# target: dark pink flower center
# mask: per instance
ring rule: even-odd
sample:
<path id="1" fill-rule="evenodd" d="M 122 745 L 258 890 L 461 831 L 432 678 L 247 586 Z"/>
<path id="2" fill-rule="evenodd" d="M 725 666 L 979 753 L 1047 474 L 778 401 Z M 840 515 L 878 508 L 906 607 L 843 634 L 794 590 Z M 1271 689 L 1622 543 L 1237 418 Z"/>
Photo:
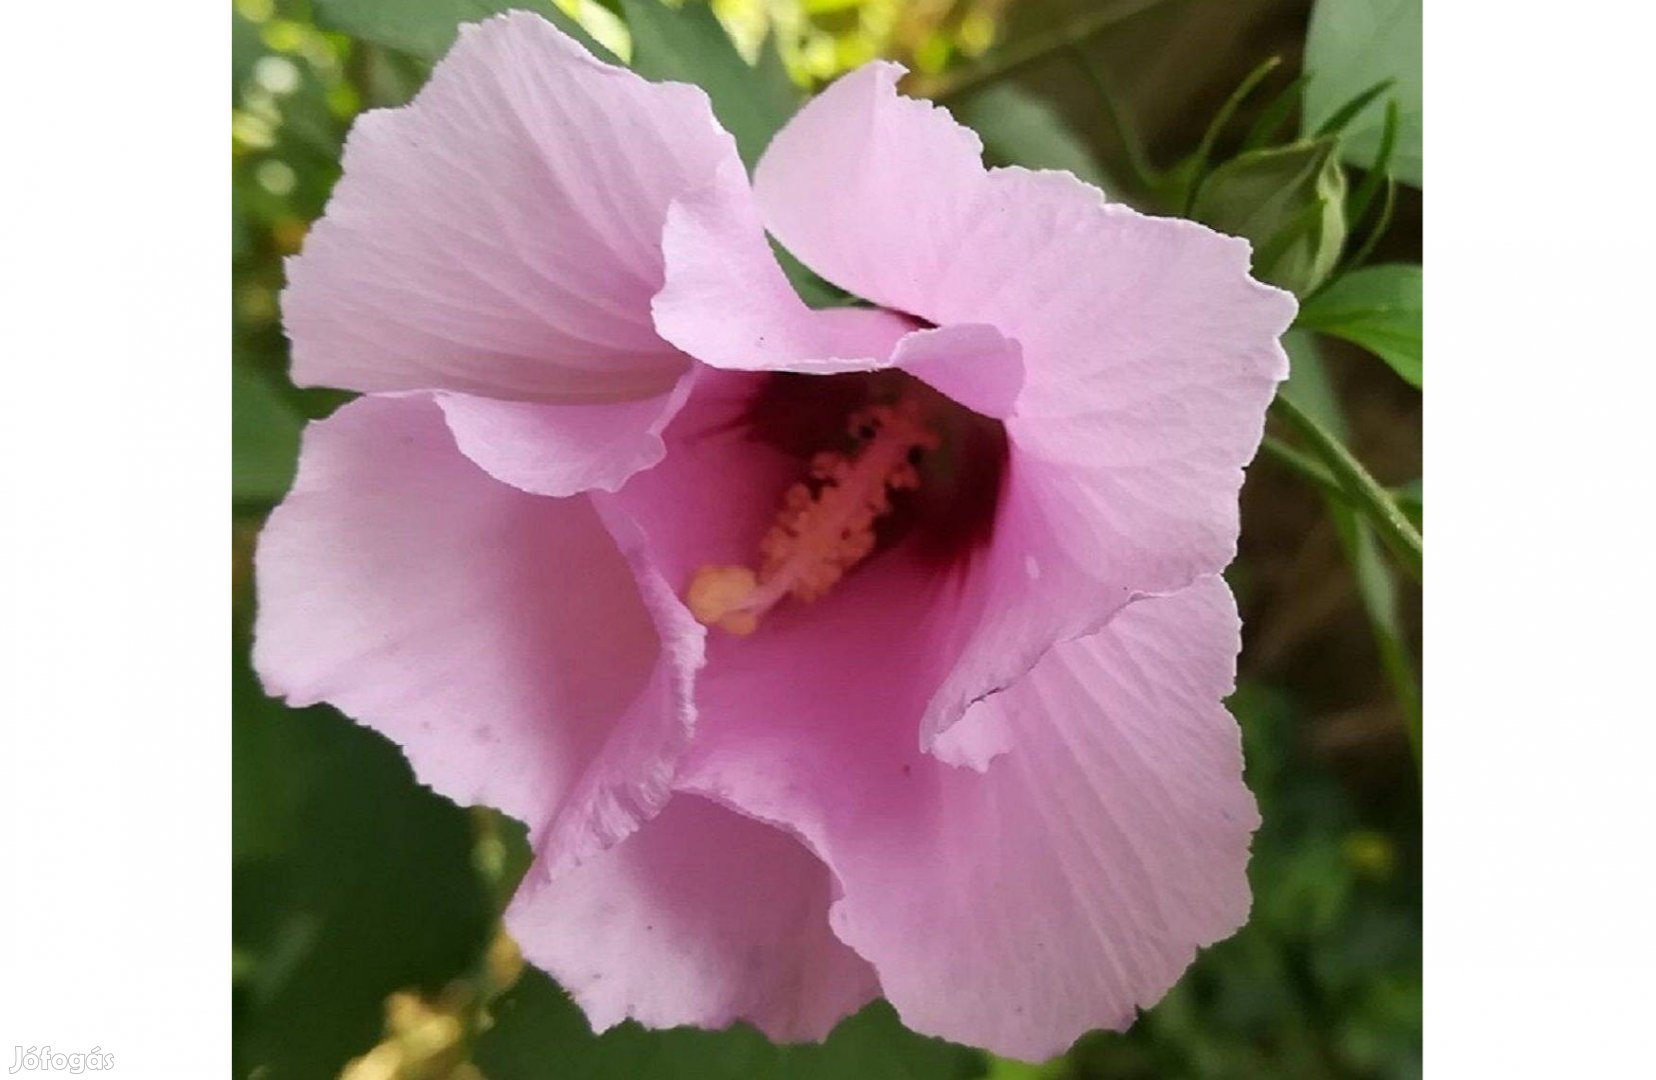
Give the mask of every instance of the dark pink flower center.
<path id="1" fill-rule="evenodd" d="M 988 539 L 1007 455 L 1004 427 L 961 406 L 905 373 L 887 371 L 835 376 L 769 375 L 749 411 L 750 434 L 801 460 L 801 478 L 785 491 L 775 521 L 757 545 L 757 566 L 703 566 L 692 579 L 685 599 L 699 621 L 739 635 L 752 634 L 764 614 L 786 598 L 812 603 L 868 558 L 903 541 L 914 544 L 916 551 L 949 562 Z"/>

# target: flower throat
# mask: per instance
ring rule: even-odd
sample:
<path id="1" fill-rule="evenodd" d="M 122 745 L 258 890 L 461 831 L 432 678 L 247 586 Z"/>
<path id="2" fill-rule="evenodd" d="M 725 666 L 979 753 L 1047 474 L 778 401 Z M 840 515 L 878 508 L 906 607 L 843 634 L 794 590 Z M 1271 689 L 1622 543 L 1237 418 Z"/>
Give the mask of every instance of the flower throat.
<path id="1" fill-rule="evenodd" d="M 925 454 L 938 448 L 941 438 L 928 422 L 919 394 L 905 393 L 892 402 L 867 405 L 851 412 L 845 432 L 853 444 L 848 451 L 818 451 L 810 460 L 809 479 L 791 485 L 784 494 L 778 516 L 759 544 L 760 570 L 744 566 L 703 566 L 694 576 L 685 595 L 688 608 L 699 622 L 742 636 L 754 633 L 763 615 L 787 596 L 809 603 L 823 596 L 852 568 L 876 549 L 876 523 L 892 510 L 891 493 L 920 487 L 919 463 Z"/>

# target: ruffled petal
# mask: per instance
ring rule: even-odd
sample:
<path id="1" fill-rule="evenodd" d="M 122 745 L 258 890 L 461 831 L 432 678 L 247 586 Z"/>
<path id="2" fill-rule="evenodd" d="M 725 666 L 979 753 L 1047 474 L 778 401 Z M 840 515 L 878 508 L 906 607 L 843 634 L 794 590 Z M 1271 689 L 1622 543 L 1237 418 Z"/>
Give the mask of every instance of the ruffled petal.
<path id="1" fill-rule="evenodd" d="M 566 405 L 497 400 L 453 393 L 433 394 L 462 453 L 498 480 L 534 494 L 561 497 L 592 490 L 616 491 L 631 474 L 659 463 L 666 450 L 660 435 L 689 394 L 697 369 L 690 370 L 668 393 L 635 401 Z"/>
<path id="2" fill-rule="evenodd" d="M 1239 733 L 1220 701 L 1230 691 L 1239 637 L 1235 608 L 1221 579 L 1209 577 L 1172 596 L 1136 599 L 1095 635 L 1055 647 L 1025 678 L 974 707 L 962 729 L 1000 729 L 1011 748 L 983 774 L 947 767 L 917 750 L 910 733 L 889 722 L 891 684 L 880 672 L 906 662 L 899 618 L 890 615 L 886 637 L 832 638 L 800 668 L 779 665 L 775 654 L 752 663 L 726 663 L 718 643 L 701 690 L 706 721 L 681 769 L 678 785 L 794 831 L 828 864 L 844 892 L 830 913 L 837 935 L 876 967 L 884 993 L 911 1028 L 1033 1061 L 1050 1057 L 1088 1029 L 1125 1026 L 1172 985 L 1200 946 L 1227 936 L 1245 920 L 1250 902 L 1244 867 L 1257 812 L 1243 783 Z"/>
<path id="3" fill-rule="evenodd" d="M 917 324 L 887 311 L 852 308 L 814 310 L 805 305 L 786 280 L 767 242 L 740 163 L 723 168 L 709 185 L 680 197 L 671 207 L 664 232 L 665 286 L 652 302 L 655 325 L 664 338 L 710 366 L 736 370 L 786 370 L 820 373 L 866 369 L 886 361 L 897 342 Z"/>
<path id="4" fill-rule="evenodd" d="M 820 1040 L 842 1019 L 878 994 L 873 969 L 833 935 L 827 919 L 833 884 L 825 867 L 790 835 L 694 796 L 680 795 L 629 839 L 549 882 L 532 873 L 505 913 L 506 925 L 530 961 L 549 972 L 579 1003 L 598 1032 L 631 1017 L 654 1029 L 685 1025 L 716 1029 L 746 1020 L 777 1041 Z"/>
<path id="5" fill-rule="evenodd" d="M 975 625 L 960 628 L 961 662 L 928 708 L 922 735 L 948 758 L 969 761 L 944 736 L 967 704 L 1004 686 L 1035 662 L 1052 643 L 1089 632 L 1136 594 L 1169 592 L 1222 568 L 1234 557 L 1242 468 L 1258 448 L 1266 408 L 1288 366 L 1277 338 L 1294 316 L 1293 298 L 1250 279 L 1248 244 L 1187 221 L 1154 218 L 1105 202 L 1101 193 L 1065 174 L 983 168 L 978 138 L 935 106 L 896 94 L 900 66 L 876 62 L 845 76 L 807 105 L 775 138 L 756 171 L 755 190 L 766 227 L 814 270 L 858 295 L 936 324 L 984 323 L 1021 347 L 1024 380 L 1006 422 L 1013 464 Z"/>
<path id="6" fill-rule="evenodd" d="M 733 140 L 715 121 L 704 92 L 688 85 L 649 83 L 623 68 L 601 63 L 540 17 L 519 12 L 463 27 L 458 41 L 410 106 L 364 114 L 355 124 L 344 152 L 343 175 L 299 256 L 290 261 L 283 307 L 296 382 L 370 391 L 446 389 L 487 397 L 564 403 L 643 399 L 668 393 L 688 361 L 654 332 L 649 301 L 662 285 L 661 230 L 672 199 L 706 184 L 724 161 L 737 162 Z"/>
<path id="7" fill-rule="evenodd" d="M 1013 413 L 1025 378 L 1020 344 L 1005 337 L 991 325 L 958 323 L 947 326 L 915 331 L 905 336 L 894 351 L 891 364 L 922 380 L 960 404 L 988 417 L 1004 419 Z"/>
<path id="8" fill-rule="evenodd" d="M 811 309 L 797 296 L 776 261 L 751 198 L 745 173 L 727 166 L 713 183 L 676 201 L 670 211 L 664 237 L 667 282 L 652 304 L 661 336 L 710 366 L 733 370 L 828 374 L 896 367 L 907 371 L 970 408 L 997 417 L 1009 414 L 1023 382 L 1020 348 L 989 326 L 970 324 L 925 329 L 914 319 L 887 310 L 859 308 Z"/>
<path id="9" fill-rule="evenodd" d="M 683 591 L 700 566 L 745 564 L 755 556 L 757 544 L 774 517 L 783 491 L 801 476 L 802 463 L 756 437 L 748 425 L 747 414 L 768 375 L 707 369 L 698 374 L 692 395 L 664 433 L 668 453 L 656 467 L 636 475 L 615 494 L 595 493 L 592 500 L 607 512 L 637 525 L 642 556 L 670 587 Z"/>
<path id="10" fill-rule="evenodd" d="M 1296 312 L 1293 297 L 1249 278 L 1249 245 L 1188 221 L 1147 216 L 1104 201 L 1102 193 L 1066 174 L 983 168 L 978 138 L 938 107 L 896 94 L 902 67 L 879 61 L 846 75 L 805 106 L 775 138 L 756 170 L 754 190 L 765 226 L 814 270 L 855 294 L 938 325 L 965 322 L 987 323 L 1022 346 L 1027 376 L 1018 411 L 1029 418 L 1090 418 L 1102 429 L 1118 418 L 1134 422 L 1104 448 L 1120 454 L 1139 446 L 1151 420 L 1172 425 L 1168 440 L 1205 438 L 1233 454 L 1256 445 L 1262 404 L 1287 369 L 1278 338 Z"/>
<path id="11" fill-rule="evenodd" d="M 973 250 L 976 228 L 970 217 L 978 207 L 985 174 L 978 137 L 931 103 L 899 96 L 894 87 L 906 69 L 884 61 L 871 63 L 841 77 L 803 107 L 774 137 L 755 170 L 753 184 L 764 226 L 795 255 L 827 280 L 878 305 L 943 323 L 926 310 L 939 282 L 988 270 L 998 282 L 1015 282 L 1024 269 L 1024 260 L 1000 261 L 1005 252 L 990 253 Z M 964 321 L 982 321 L 982 315 L 970 315 Z"/>
<path id="12" fill-rule="evenodd" d="M 457 802 L 489 804 L 527 822 L 551 861 L 575 860 L 620 838 L 665 801 L 673 768 L 692 726 L 691 679 L 702 661 L 703 633 L 635 554 L 639 538 L 624 519 L 606 525 L 589 498 L 553 499 L 531 496 L 493 480 L 457 451 L 438 407 L 425 396 L 360 398 L 307 430 L 295 487 L 264 528 L 256 558 L 259 603 L 253 659 L 267 689 L 297 706 L 327 701 L 401 745 L 420 780 Z"/>

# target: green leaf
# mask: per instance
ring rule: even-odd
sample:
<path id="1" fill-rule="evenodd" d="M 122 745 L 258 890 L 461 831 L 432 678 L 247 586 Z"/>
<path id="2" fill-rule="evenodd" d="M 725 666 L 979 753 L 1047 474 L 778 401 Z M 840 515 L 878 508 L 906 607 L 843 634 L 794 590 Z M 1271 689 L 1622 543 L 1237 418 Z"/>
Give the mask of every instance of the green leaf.
<path id="1" fill-rule="evenodd" d="M 852 302 L 852 296 L 819 276 L 773 238 L 769 238 L 772 250 L 781 268 L 798 295 L 811 308 L 824 308 L 846 306 Z"/>
<path id="2" fill-rule="evenodd" d="M 1364 169 L 1374 160 L 1380 144 L 1384 120 L 1383 99 L 1394 96 L 1400 107 L 1399 135 L 1392 165 L 1397 178 L 1416 187 L 1422 186 L 1422 0 L 1317 0 L 1312 15 L 1305 49 L 1304 66 L 1308 77 L 1304 94 L 1303 131 L 1313 133 L 1356 97 L 1383 80 L 1394 80 L 1390 91 L 1367 105 L 1350 121 L 1341 137 L 1341 154 L 1348 163 Z"/>
<path id="3" fill-rule="evenodd" d="M 1413 386 L 1421 388 L 1423 359 L 1422 310 L 1423 269 L 1418 265 L 1386 264 L 1359 269 L 1338 279 L 1302 306 L 1297 325 L 1351 341 L 1380 357 Z"/>
<path id="4" fill-rule="evenodd" d="M 319 23 L 381 46 L 405 52 L 435 62 L 453 45 L 460 24 L 476 22 L 509 10 L 528 10 L 545 18 L 601 59 L 614 61 L 613 55 L 595 42 L 587 32 L 549 0 L 417 0 L 315 0 Z"/>
<path id="5" fill-rule="evenodd" d="M 862 1080 L 959 1080 L 983 1075 L 984 1061 L 978 1052 L 904 1030 L 888 1003 L 876 1002 L 840 1024 L 823 1044 L 777 1047 L 745 1024 L 718 1033 L 685 1028 L 651 1032 L 629 1021 L 595 1037 L 579 1010 L 557 986 L 538 970 L 527 967 L 519 981 L 493 1008 L 494 1026 L 478 1041 L 474 1061 L 491 1080 L 551 1080 L 568 1076 L 594 1080 L 627 1080 L 645 1076 L 667 1080 L 828 1080 L 841 1077 Z"/>
<path id="6" fill-rule="evenodd" d="M 1105 187 L 1103 172 L 1091 151 L 1073 132 L 1054 106 L 1015 83 L 996 83 L 978 91 L 953 107 L 956 119 L 975 130 L 984 142 L 986 156 L 991 164 L 1067 171 L 1096 186 Z"/>
<path id="7" fill-rule="evenodd" d="M 1323 138 L 1275 148 L 1246 152 L 1214 169 L 1197 189 L 1190 215 L 1218 230 L 1246 238 L 1254 244 L 1254 276 L 1304 296 L 1314 290 L 1336 267 L 1346 236 L 1344 172 L 1335 155 L 1338 144 L 1335 138 Z"/>
<path id="8" fill-rule="evenodd" d="M 1330 117 L 1322 123 L 1314 133 L 1316 137 L 1341 134 L 1358 114 L 1393 86 L 1394 80 L 1388 78 L 1367 89 L 1346 103 Z"/>
<path id="9" fill-rule="evenodd" d="M 1421 528 L 1423 524 L 1423 478 L 1418 478 L 1397 486 L 1392 491 L 1399 505 L 1417 528 Z"/>
<path id="10" fill-rule="evenodd" d="M 239 502 L 274 502 L 285 494 L 293 479 L 303 421 L 265 378 L 239 364 L 232 364 L 232 499 Z"/>
<path id="11" fill-rule="evenodd" d="M 259 26 L 233 10 L 232 15 L 232 98 L 239 103 L 241 89 L 251 76 L 255 63 L 265 51 Z"/>
<path id="12" fill-rule="evenodd" d="M 763 62 L 756 68 L 743 58 L 704 0 L 687 0 L 681 7 L 671 8 L 656 0 L 621 0 L 633 41 L 633 68 L 646 78 L 694 83 L 708 94 L 717 118 L 735 138 L 742 160 L 752 167 L 777 130 L 792 116 L 799 103 L 799 93 L 779 63 Z"/>
<path id="13" fill-rule="evenodd" d="M 467 812 L 416 783 L 400 751 L 385 738 L 325 707 L 293 711 L 265 697 L 246 660 L 246 629 L 236 635 L 232 675 L 233 1013 L 235 1076 L 335 1077 L 349 1059 L 368 1050 L 380 1037 L 386 995 L 411 986 L 434 991 L 469 969 L 493 926 L 493 901 L 472 864 L 472 824 Z"/>

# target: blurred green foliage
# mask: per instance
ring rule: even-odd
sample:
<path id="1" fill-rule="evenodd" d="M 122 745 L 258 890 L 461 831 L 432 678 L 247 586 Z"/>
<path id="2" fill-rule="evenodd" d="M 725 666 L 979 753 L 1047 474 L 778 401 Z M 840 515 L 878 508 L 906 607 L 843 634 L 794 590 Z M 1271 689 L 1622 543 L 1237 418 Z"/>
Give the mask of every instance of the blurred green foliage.
<path id="1" fill-rule="evenodd" d="M 1344 208 L 1346 188 L 1345 173 L 1338 160 L 1339 140 L 1332 136 L 1250 151 L 1221 164 L 1200 181 L 1191 200 L 1191 216 L 1224 232 L 1255 239 L 1254 272 L 1258 278 L 1303 296 L 1310 293 L 1333 273 L 1345 246 L 1347 229 Z"/>
<path id="2" fill-rule="evenodd" d="M 1402 263 L 1364 267 L 1348 274 L 1306 302 L 1298 320 L 1301 326 L 1344 339 L 1371 350 L 1414 387 L 1421 388 L 1423 377 L 1423 268 Z"/>
<path id="3" fill-rule="evenodd" d="M 685 1028 L 653 1033 L 629 1021 L 595 1039 L 578 1008 L 545 975 L 531 969 L 494 1006 L 495 1025 L 480 1041 L 475 1059 L 487 1076 L 501 1080 L 531 1080 L 553 1076 L 616 1080 L 647 1077 L 674 1080 L 837 1080 L 841 1078 L 931 1078 L 959 1080 L 984 1074 L 984 1058 L 973 1050 L 906 1032 L 888 1003 L 877 1001 L 841 1023 L 824 1043 L 778 1047 L 746 1025 L 720 1033 Z"/>
<path id="4" fill-rule="evenodd" d="M 1382 79 L 1392 79 L 1391 94 L 1399 102 L 1401 123 L 1395 160 L 1398 179 L 1415 187 L 1422 186 L 1423 161 L 1422 146 L 1423 91 L 1422 56 L 1423 0 L 1319 0 L 1315 7 L 1307 39 L 1305 65 L 1308 76 L 1305 92 L 1304 131 L 1313 133 L 1358 93 Z M 1378 101 L 1363 110 L 1349 127 L 1345 145 L 1348 162 L 1361 167 L 1374 159 L 1382 141 L 1384 110 Z"/>
<path id="5" fill-rule="evenodd" d="M 1231 703 L 1244 731 L 1249 780 L 1264 813 L 1250 872 L 1256 896 L 1252 921 L 1233 938 L 1203 952 L 1187 976 L 1127 1034 L 1089 1034 L 1060 1060 L 1031 1067 L 907 1033 L 882 1001 L 846 1021 L 823 1047 L 774 1048 L 752 1030 L 647 1032 L 630 1023 L 595 1038 L 572 1003 L 544 976 L 504 958 L 496 915 L 527 858 L 520 829 L 488 812 L 459 809 L 416 783 L 394 745 L 323 706 L 293 711 L 265 697 L 249 667 L 250 557 L 257 526 L 290 481 L 302 418 L 327 415 L 345 396 L 291 386 L 276 306 L 283 266 L 325 204 L 349 122 L 362 109 L 406 102 L 451 34 L 455 19 L 494 10 L 494 0 L 424 0 L 389 7 L 363 0 L 237 0 L 233 14 L 234 520 L 234 1014 L 236 1075 L 273 1079 L 335 1076 L 355 1059 L 355 1076 L 544 1077 L 1204 1077 L 1416 1077 L 1421 1031 L 1419 797 L 1408 785 L 1359 793 L 1304 737 L 1313 709 L 1297 686 L 1244 678 Z M 731 46 L 704 7 L 675 11 L 648 0 L 627 0 L 588 25 L 654 75 L 702 82 L 750 161 L 795 100 L 782 66 L 806 82 L 863 59 L 867 48 L 927 50 L 934 69 L 984 49 L 983 5 L 936 6 L 930 26 L 902 4 L 719 4 L 742 49 Z M 1307 305 L 1307 325 L 1365 344 L 1419 386 L 1418 271 L 1378 268 L 1345 277 Z M 1012 81 L 960 101 L 956 112 L 981 132 L 992 161 L 1064 168 L 1095 181 L 1111 166 L 1049 104 Z M 1399 696 L 1414 685 L 1391 573 L 1363 522 L 1329 503 Z M 1297 385 L 1327 423 L 1345 425 L 1308 329 L 1296 331 Z M 1299 170 L 1320 211 L 1345 199 L 1330 194 L 1326 153 Z M 804 62 L 834 6 L 848 21 L 832 39 L 861 43 Z M 418 1033 L 447 1040 L 451 1052 L 420 1057 L 409 1047 Z M 1230 185 L 1224 164 L 1209 176 L 1199 197 L 1217 200 Z M 1276 206 L 1288 185 L 1264 186 L 1256 202 Z M 1251 570 L 1243 563 L 1232 574 L 1245 597 Z M 617 14 L 633 21 L 633 37 L 616 36 Z M 1327 276 L 1326 250 L 1316 250 L 1317 280 Z M 1385 316 L 1412 302 L 1413 322 Z M 1362 299 L 1371 292 L 1384 302 L 1379 316 Z M 826 288 L 800 272 L 801 290 Z M 401 1038 L 400 1058 L 379 1053 Z"/>

